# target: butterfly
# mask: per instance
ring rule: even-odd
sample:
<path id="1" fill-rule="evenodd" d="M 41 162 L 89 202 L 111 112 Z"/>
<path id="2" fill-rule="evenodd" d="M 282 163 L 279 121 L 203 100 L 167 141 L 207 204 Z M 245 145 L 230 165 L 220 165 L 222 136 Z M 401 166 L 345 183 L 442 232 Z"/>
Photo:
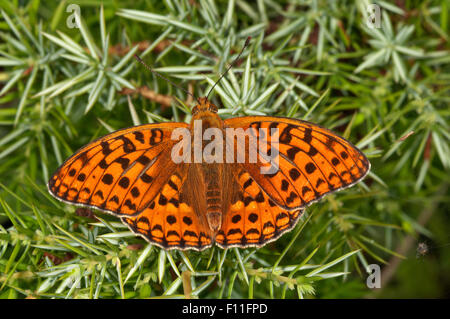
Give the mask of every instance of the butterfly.
<path id="1" fill-rule="evenodd" d="M 203 250 L 215 244 L 224 249 L 232 247 L 260 247 L 275 240 L 295 226 L 306 207 L 327 194 L 349 187 L 363 179 L 370 169 L 370 163 L 364 154 L 348 141 L 328 130 L 312 123 L 296 119 L 270 116 L 248 116 L 231 118 L 223 120 L 218 116 L 218 107 L 205 97 L 197 99 L 197 105 L 193 107 L 191 124 L 174 122 L 141 125 L 113 132 L 90 143 L 77 151 L 60 166 L 48 182 L 48 190 L 54 197 L 64 202 L 97 209 L 118 216 L 133 232 L 163 249 Z M 219 134 L 210 134 L 209 139 L 202 139 L 209 130 Z"/>

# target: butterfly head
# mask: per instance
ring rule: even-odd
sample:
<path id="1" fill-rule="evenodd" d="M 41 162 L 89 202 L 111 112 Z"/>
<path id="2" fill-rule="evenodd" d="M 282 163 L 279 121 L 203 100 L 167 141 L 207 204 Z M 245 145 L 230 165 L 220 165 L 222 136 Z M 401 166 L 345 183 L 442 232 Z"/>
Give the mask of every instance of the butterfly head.
<path id="1" fill-rule="evenodd" d="M 192 117 L 191 124 L 194 128 L 195 123 L 200 120 L 202 124 L 202 128 L 205 129 L 212 127 L 222 128 L 222 121 L 219 116 L 217 112 L 218 112 L 218 107 L 210 102 L 207 97 L 197 98 L 198 103 L 192 110 Z"/>
<path id="2" fill-rule="evenodd" d="M 203 113 L 209 113 L 207 112 L 217 113 L 218 109 L 218 107 L 211 103 L 207 98 L 208 97 L 201 97 L 197 99 L 198 104 L 192 109 L 192 115 L 195 116 L 199 115 Z"/>

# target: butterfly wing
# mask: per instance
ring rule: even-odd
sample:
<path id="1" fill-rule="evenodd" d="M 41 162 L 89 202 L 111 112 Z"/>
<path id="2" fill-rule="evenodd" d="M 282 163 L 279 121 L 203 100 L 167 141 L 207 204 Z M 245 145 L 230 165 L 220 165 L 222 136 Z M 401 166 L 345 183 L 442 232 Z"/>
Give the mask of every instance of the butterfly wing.
<path id="1" fill-rule="evenodd" d="M 246 129 L 253 128 L 250 132 L 256 135 L 257 140 L 268 145 L 268 154 L 275 154 L 277 149 L 279 153 L 278 160 L 278 169 L 267 174 L 261 172 L 260 154 L 257 163 L 246 162 L 241 164 L 253 179 L 276 204 L 287 210 L 300 209 L 329 193 L 351 186 L 361 180 L 368 172 L 371 164 L 361 151 L 343 138 L 326 129 L 314 124 L 304 121 L 293 119 L 277 117 L 250 116 L 244 117 L 231 118 L 224 121 L 225 127 Z M 259 147 L 250 144 L 248 148 Z M 245 152 L 249 153 L 251 150 L 247 148 Z"/>
<path id="2" fill-rule="evenodd" d="M 221 228 L 215 238 L 217 245 L 225 249 L 232 247 L 259 247 L 277 239 L 280 236 L 294 227 L 298 221 L 302 211 L 301 209 L 293 210 L 286 210 L 276 205 L 255 181 L 250 174 L 241 168 L 233 171 L 233 175 L 234 184 L 230 191 L 233 193 L 231 203 L 223 216 L 223 220 Z"/>
<path id="3" fill-rule="evenodd" d="M 118 215 L 133 215 L 147 207 L 157 195 L 176 168 L 176 164 L 170 160 L 170 150 L 177 141 L 171 140 L 172 131 L 176 128 L 182 127 L 187 128 L 187 123 L 161 123 L 143 125 L 117 131 L 92 142 L 79 150 L 61 165 L 49 181 L 48 188 L 51 194 L 62 201 L 100 209 L 107 212 Z"/>
<path id="4" fill-rule="evenodd" d="M 202 250 L 208 248 L 212 245 L 211 237 L 203 216 L 194 210 L 193 206 L 183 193 L 186 176 L 185 171 L 186 166 L 180 163 L 177 169 L 170 177 L 154 200 L 142 211 L 134 216 L 127 217 L 122 217 L 122 221 L 129 226 L 132 231 L 142 236 L 151 242 L 165 249 L 189 249 Z"/>

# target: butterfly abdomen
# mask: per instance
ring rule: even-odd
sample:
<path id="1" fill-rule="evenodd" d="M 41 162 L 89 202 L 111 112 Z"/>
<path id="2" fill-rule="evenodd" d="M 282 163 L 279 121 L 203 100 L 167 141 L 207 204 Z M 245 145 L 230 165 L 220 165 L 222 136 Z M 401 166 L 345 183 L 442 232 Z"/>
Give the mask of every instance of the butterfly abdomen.
<path id="1" fill-rule="evenodd" d="M 220 186 L 220 179 L 221 175 L 218 169 L 217 165 L 208 165 L 204 168 L 207 168 L 205 173 L 206 194 L 206 216 L 208 224 L 210 228 L 213 232 L 217 232 L 221 226 L 222 220 L 222 192 Z"/>

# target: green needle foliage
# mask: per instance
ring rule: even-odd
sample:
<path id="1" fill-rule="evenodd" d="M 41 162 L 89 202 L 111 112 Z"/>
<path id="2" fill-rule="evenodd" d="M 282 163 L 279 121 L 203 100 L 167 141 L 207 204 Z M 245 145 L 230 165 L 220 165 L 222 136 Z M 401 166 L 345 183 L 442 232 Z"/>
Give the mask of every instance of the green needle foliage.
<path id="1" fill-rule="evenodd" d="M 240 298 L 423 297 L 440 297 L 450 285 L 448 241 L 448 186 L 450 162 L 449 104 L 450 72 L 448 4 L 445 0 L 380 2 L 380 28 L 369 28 L 368 1 L 313 0 L 309 1 L 231 0 L 104 1 L 101 7 L 97 1 L 69 1 L 81 10 L 69 9 L 69 2 L 0 1 L 0 298 Z M 249 35 L 253 38 L 240 59 L 215 88 L 210 98 L 223 118 L 246 115 L 276 115 L 308 120 L 334 130 L 362 149 L 372 162 L 372 170 L 365 180 L 352 188 L 329 196 L 308 208 L 295 229 L 260 249 L 209 249 L 203 252 L 162 250 L 135 236 L 115 217 L 60 203 L 48 194 L 45 184 L 58 166 L 78 148 L 101 136 L 118 129 L 149 122 L 190 121 L 193 101 L 184 91 L 147 71 L 132 57 L 136 53 L 158 72 L 198 96 L 204 96 L 238 53 Z M 403 259 L 396 284 L 382 288 L 380 293 L 366 287 L 367 265 L 376 264 L 389 271 L 394 258 Z M 415 244 L 421 240 L 441 247 L 432 259 L 418 263 L 414 250 L 397 250 L 408 238 Z M 417 282 L 416 286 L 409 284 L 412 277 Z"/>

